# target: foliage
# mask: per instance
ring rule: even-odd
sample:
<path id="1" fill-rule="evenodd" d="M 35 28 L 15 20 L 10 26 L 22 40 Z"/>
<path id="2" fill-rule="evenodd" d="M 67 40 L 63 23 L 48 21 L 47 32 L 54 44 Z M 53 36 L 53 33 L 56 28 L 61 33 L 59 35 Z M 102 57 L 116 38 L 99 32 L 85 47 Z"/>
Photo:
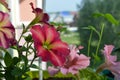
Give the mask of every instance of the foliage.
<path id="1" fill-rule="evenodd" d="M 94 55 L 97 54 L 100 56 L 101 50 L 105 43 L 106 44 L 113 44 L 117 47 L 120 47 L 119 45 L 120 43 L 120 38 L 118 34 L 120 29 L 120 27 L 116 27 L 119 26 L 119 13 L 120 15 L 118 4 L 119 6 L 120 1 L 118 0 L 115 1 L 111 0 L 83 0 L 82 3 L 83 5 L 82 6 L 78 6 L 79 8 L 79 17 L 77 23 L 78 29 L 80 36 L 81 45 L 85 46 L 86 47 L 90 46 L 90 50 L 89 48 L 87 48 L 80 52 L 83 52 L 84 54 L 88 54 L 93 57 L 95 57 L 102 62 L 101 59 L 103 58 L 99 57 L 99 59 Z M 100 36 L 99 36 L 102 30 L 102 25 L 104 25 L 103 35 L 102 35 L 100 39 Z M 98 50 L 96 54 L 96 47 L 99 45 L 99 50 Z M 89 26 L 92 26 L 91 30 L 86 29 L 87 26 L 89 29 Z M 101 43 L 99 44 L 99 40 L 101 39 Z M 112 6 L 111 4 L 112 2 Z M 91 34 L 91 38 L 90 36 Z M 89 42 L 90 40 L 90 44 Z"/>

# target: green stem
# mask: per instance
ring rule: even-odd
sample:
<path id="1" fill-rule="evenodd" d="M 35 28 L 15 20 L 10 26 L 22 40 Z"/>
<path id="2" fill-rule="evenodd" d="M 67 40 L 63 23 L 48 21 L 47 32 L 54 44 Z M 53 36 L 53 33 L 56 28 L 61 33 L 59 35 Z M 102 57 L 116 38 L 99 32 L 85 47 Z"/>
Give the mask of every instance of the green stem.
<path id="1" fill-rule="evenodd" d="M 32 46 L 33 42 L 31 42 L 29 46 L 29 43 L 27 43 L 27 47 L 28 51 L 27 49 L 26 54 L 28 53 L 31 46 Z"/>
<path id="2" fill-rule="evenodd" d="M 23 30 L 22 33 L 20 36 L 19 40 L 18 41 L 18 45 L 23 35 Z"/>
<path id="3" fill-rule="evenodd" d="M 28 67 L 28 68 L 31 67 L 31 66 L 36 58 L 37 58 L 36 54 L 36 50 L 34 48 L 30 48 L 32 49 L 34 53 L 34 57 L 31 62 L 29 66 Z M 32 45 L 32 44 L 33 43 L 29 44 Z"/>
<path id="4" fill-rule="evenodd" d="M 29 28 L 37 23 L 41 22 L 40 21 L 40 19 L 41 18 L 38 17 L 34 18 L 32 22 L 30 22 L 30 23 L 23 32 L 24 33 L 26 33 Z"/>
<path id="5" fill-rule="evenodd" d="M 29 66 L 28 67 L 28 68 L 31 67 L 31 66 L 36 58 L 37 58 L 35 55 L 31 62 Z"/>
<path id="6" fill-rule="evenodd" d="M 99 39 L 98 44 L 96 50 L 96 56 L 97 56 L 100 45 L 102 39 L 104 27 L 104 24 L 102 24 L 102 26 L 100 27 L 102 27 Z"/>
<path id="7" fill-rule="evenodd" d="M 88 43 L 88 57 L 90 53 L 90 45 L 93 33 L 93 30 L 91 30 L 91 31 Z"/>

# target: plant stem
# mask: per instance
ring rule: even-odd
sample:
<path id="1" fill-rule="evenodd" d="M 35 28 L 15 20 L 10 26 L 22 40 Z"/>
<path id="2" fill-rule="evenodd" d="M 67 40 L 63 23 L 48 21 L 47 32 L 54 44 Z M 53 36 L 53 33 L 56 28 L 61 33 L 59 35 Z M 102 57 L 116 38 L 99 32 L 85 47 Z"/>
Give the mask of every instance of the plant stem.
<path id="1" fill-rule="evenodd" d="M 93 30 L 91 30 L 91 31 L 88 43 L 88 57 L 90 53 L 90 45 L 93 33 Z"/>
<path id="2" fill-rule="evenodd" d="M 96 56 L 97 56 L 100 45 L 102 39 L 104 27 L 104 24 L 102 24 L 101 27 L 102 28 L 101 31 L 98 43 L 96 50 Z"/>
<path id="3" fill-rule="evenodd" d="M 36 58 L 37 58 L 35 55 L 31 62 L 29 66 L 28 67 L 28 68 L 31 67 L 31 66 Z"/>

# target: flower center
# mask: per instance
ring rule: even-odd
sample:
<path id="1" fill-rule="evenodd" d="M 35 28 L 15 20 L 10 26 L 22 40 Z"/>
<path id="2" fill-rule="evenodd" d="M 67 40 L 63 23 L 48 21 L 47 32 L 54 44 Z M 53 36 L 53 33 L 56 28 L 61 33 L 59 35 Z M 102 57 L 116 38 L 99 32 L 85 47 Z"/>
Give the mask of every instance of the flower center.
<path id="1" fill-rule="evenodd" d="M 50 50 L 51 49 L 50 44 L 45 42 L 43 45 L 44 48 L 48 50 Z"/>

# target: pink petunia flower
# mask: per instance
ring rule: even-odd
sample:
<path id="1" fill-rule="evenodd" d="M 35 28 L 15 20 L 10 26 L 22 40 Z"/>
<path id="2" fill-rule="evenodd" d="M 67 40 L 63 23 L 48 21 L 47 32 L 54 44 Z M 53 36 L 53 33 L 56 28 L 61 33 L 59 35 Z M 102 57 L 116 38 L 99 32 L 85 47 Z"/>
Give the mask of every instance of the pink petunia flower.
<path id="1" fill-rule="evenodd" d="M 0 2 L 4 7 L 10 11 L 10 9 L 8 7 L 8 3 L 7 5 L 6 0 L 0 0 Z"/>
<path id="2" fill-rule="evenodd" d="M 53 67 L 49 66 L 48 69 L 48 73 L 52 76 L 53 76 L 58 73 L 60 69 L 58 68 Z"/>
<path id="3" fill-rule="evenodd" d="M 100 66 L 97 70 L 98 73 L 100 70 L 107 69 L 111 71 L 115 76 L 115 80 L 120 80 L 120 76 L 119 78 L 120 72 L 120 62 L 117 62 L 117 56 L 112 56 L 111 54 L 114 47 L 113 45 L 105 45 L 103 52 L 105 59 L 105 63 L 101 65 Z"/>
<path id="4" fill-rule="evenodd" d="M 35 47 L 37 51 L 37 56 L 41 57 L 43 61 L 50 61 L 53 65 L 57 66 L 61 66 L 65 63 L 66 59 L 66 56 L 70 55 L 69 54 L 69 49 L 68 45 L 64 42 L 61 41 L 60 36 L 56 29 L 52 26 L 44 24 L 43 26 L 37 25 L 32 26 L 31 30 L 29 31 L 31 31 L 34 42 Z"/>
<path id="5" fill-rule="evenodd" d="M 14 43 L 15 39 L 15 30 L 9 19 L 9 15 L 6 13 L 4 13 L 0 11 L 0 47 L 7 48 L 8 48 Z"/>
<path id="6" fill-rule="evenodd" d="M 78 51 L 78 49 L 81 48 L 79 49 L 83 48 L 81 45 L 79 48 L 75 48 L 77 47 L 75 46 L 71 46 L 70 49 L 70 54 L 67 58 L 67 60 L 65 64 L 64 63 L 64 67 L 63 65 L 60 69 L 63 74 L 72 73 L 73 74 L 77 74 L 80 69 L 83 69 L 89 66 L 90 62 L 90 58 L 85 56 L 86 55 L 80 54 L 79 56 Z"/>
<path id="7" fill-rule="evenodd" d="M 36 16 L 36 18 L 34 18 L 40 22 L 42 22 L 47 23 L 47 22 L 49 19 L 49 17 L 47 13 L 44 13 L 42 9 L 38 8 L 34 8 L 32 1 L 30 4 L 33 10 L 33 14 L 34 12 Z"/>

